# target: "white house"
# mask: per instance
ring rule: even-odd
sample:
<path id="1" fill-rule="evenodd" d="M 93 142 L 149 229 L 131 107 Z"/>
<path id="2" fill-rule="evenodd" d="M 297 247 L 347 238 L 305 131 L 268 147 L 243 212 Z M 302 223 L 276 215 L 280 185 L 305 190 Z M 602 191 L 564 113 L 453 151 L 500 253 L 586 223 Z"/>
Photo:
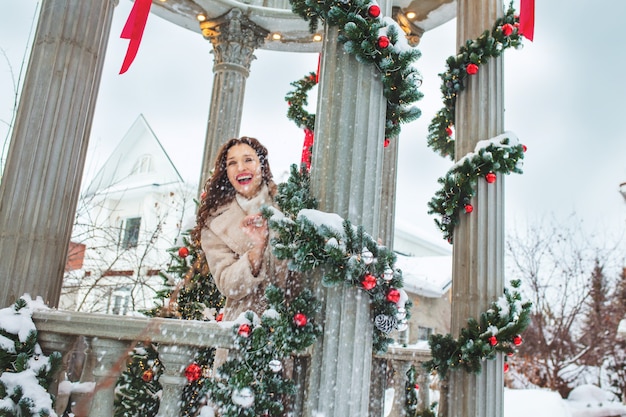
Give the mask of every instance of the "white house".
<path id="1" fill-rule="evenodd" d="M 82 268 L 68 271 L 65 276 L 60 307 L 72 310 L 123 314 L 154 306 L 154 293 L 162 287 L 164 281 L 157 273 L 165 269 L 171 258 L 166 250 L 182 243 L 181 235 L 189 226 L 195 215 L 195 187 L 185 183 L 145 119 L 141 114 L 130 128 L 94 178 L 81 195 L 72 236 L 73 247 L 84 245 L 84 258 Z M 70 252 L 69 257 L 70 262 L 74 254 Z M 80 267 L 82 263 L 72 262 Z"/>

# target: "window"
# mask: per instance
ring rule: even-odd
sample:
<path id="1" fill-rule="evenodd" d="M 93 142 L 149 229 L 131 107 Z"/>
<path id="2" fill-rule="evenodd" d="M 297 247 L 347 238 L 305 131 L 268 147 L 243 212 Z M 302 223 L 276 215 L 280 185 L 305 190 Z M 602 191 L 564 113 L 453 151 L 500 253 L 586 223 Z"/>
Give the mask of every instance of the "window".
<path id="1" fill-rule="evenodd" d="M 115 290 L 112 295 L 111 309 L 110 313 L 116 315 L 125 315 L 128 311 L 130 299 L 130 290 L 126 287 L 120 287 Z"/>
<path id="2" fill-rule="evenodd" d="M 152 171 L 152 155 L 146 154 L 139 157 L 136 161 L 133 167 L 131 174 L 147 173 Z"/>
<path id="3" fill-rule="evenodd" d="M 428 327 L 418 326 L 417 337 L 418 341 L 428 341 L 429 337 L 433 334 L 433 329 Z"/>
<path id="4" fill-rule="evenodd" d="M 135 217 L 126 219 L 125 224 L 123 228 L 124 232 L 124 235 L 122 243 L 122 248 L 132 248 L 137 247 L 139 235 L 140 226 L 141 222 L 141 217 Z"/>

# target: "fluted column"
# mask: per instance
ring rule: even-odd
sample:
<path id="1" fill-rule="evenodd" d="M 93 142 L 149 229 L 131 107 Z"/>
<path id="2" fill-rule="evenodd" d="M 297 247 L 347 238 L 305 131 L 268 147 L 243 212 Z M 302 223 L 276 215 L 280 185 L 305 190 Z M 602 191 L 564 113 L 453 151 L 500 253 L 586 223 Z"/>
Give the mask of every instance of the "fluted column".
<path id="1" fill-rule="evenodd" d="M 200 184 L 200 189 L 208 177 L 218 150 L 222 143 L 231 138 L 239 136 L 246 82 L 249 75 L 250 65 L 254 57 L 254 50 L 262 45 L 267 35 L 268 31 L 256 25 L 245 16 L 240 9 L 232 9 L 226 15 L 214 20 L 201 22 L 202 35 L 212 43 L 214 56 L 214 76 L 201 175 Z"/>
<path id="2" fill-rule="evenodd" d="M 380 75 L 373 65 L 358 63 L 354 57 L 346 53 L 338 42 L 337 27 L 326 27 L 323 47 L 315 131 L 317 140 L 313 150 L 311 174 L 312 192 L 320 200 L 320 210 L 334 212 L 358 225 L 363 225 L 366 231 L 374 237 L 378 236 L 380 219 L 381 172 L 383 167 L 385 103 Z M 316 344 L 313 352 L 309 390 L 307 394 L 307 416 L 317 412 L 326 417 L 362 417 L 368 415 L 371 364 L 372 360 L 372 324 L 367 293 L 353 288 L 338 286 L 327 290 L 321 289 L 319 294 L 323 300 L 324 335 Z"/>
<path id="3" fill-rule="evenodd" d="M 59 298 L 66 258 L 83 171 L 89 135 L 113 12 L 117 0 L 43 0 L 42 6 L 10 144 L 6 165 L 0 185 L 0 301 L 0 307 L 8 306 L 24 293 L 30 293 L 32 297 L 41 296 L 48 305 L 57 306 Z"/>
<path id="4" fill-rule="evenodd" d="M 474 207 L 472 214 L 463 217 L 454 232 L 452 302 L 452 334 L 457 338 L 461 327 L 465 327 L 468 317 L 476 318 L 503 294 L 504 282 L 503 256 L 504 252 L 504 209 L 503 204 L 504 176 L 499 176 L 494 184 L 478 180 L 476 195 L 471 202 Z M 466 89 L 458 96 L 456 111 L 456 143 L 455 154 L 457 159 L 474 150 L 477 141 L 491 138 L 503 132 L 503 86 L 501 58 L 491 58 L 487 63 L 481 65 L 478 74 L 470 77 Z M 455 370 L 450 373 L 449 390 L 448 417 L 463 416 L 494 417 L 503 415 L 503 359 L 499 354 L 497 359 L 482 362 L 482 372 L 477 375 Z M 503 12 L 501 0 L 459 0 L 457 6 L 457 45 L 463 45 L 466 39 L 474 39 L 484 31 L 490 29 L 495 21 Z"/>

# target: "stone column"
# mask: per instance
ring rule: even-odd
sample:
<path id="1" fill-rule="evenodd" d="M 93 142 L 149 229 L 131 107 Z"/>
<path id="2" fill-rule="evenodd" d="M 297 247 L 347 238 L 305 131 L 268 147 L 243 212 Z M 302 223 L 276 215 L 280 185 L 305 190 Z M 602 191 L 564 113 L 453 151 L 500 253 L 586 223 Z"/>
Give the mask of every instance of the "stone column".
<path id="1" fill-rule="evenodd" d="M 89 342 L 94 356 L 96 365 L 93 369 L 93 375 L 95 379 L 95 386 L 89 412 L 89 417 L 108 417 L 113 415 L 115 396 L 115 386 L 117 381 L 124 370 L 130 353 L 132 351 L 134 344 L 127 341 L 104 338 L 93 337 Z"/>
<path id="2" fill-rule="evenodd" d="M 504 293 L 504 268 L 503 263 L 504 245 L 503 204 L 504 176 L 499 176 L 493 185 L 479 179 L 476 197 L 470 202 L 474 207 L 473 214 L 461 217 L 461 222 L 454 230 L 452 302 L 452 315 L 451 332 L 456 338 L 469 317 L 476 318 Z M 477 141 L 493 137 L 503 132 L 503 93 L 502 58 L 492 59 L 481 65 L 478 74 L 471 76 L 464 91 L 458 96 L 456 112 L 456 142 L 455 153 L 457 160 L 474 150 Z M 497 359 L 482 362 L 482 371 L 479 375 L 469 374 L 464 371 L 451 371 L 449 378 L 448 417 L 463 416 L 490 417 L 503 416 L 503 359 L 500 354 Z M 466 39 L 474 39 L 485 30 L 490 30 L 496 19 L 503 14 L 502 0 L 459 0 L 457 7 L 457 45 L 463 45 Z"/>
<path id="3" fill-rule="evenodd" d="M 184 388 L 187 382 L 184 372 L 186 368 L 193 360 L 197 352 L 197 349 L 186 346 L 171 345 L 161 344 L 159 348 L 159 355 L 164 367 L 164 372 L 160 379 L 163 389 L 161 404 L 158 412 L 157 417 L 178 416 L 181 410 L 181 399 Z"/>
<path id="4" fill-rule="evenodd" d="M 214 20 L 202 22 L 200 26 L 204 37 L 212 42 L 214 57 L 214 76 L 201 175 L 199 185 L 201 190 L 208 177 L 218 150 L 222 143 L 231 138 L 239 136 L 246 81 L 249 75 L 251 61 L 255 59 L 254 50 L 262 45 L 269 32 L 253 23 L 244 15 L 240 9 L 232 9 L 226 15 Z"/>
<path id="5" fill-rule="evenodd" d="M 0 307 L 8 306 L 24 293 L 30 293 L 32 297 L 41 296 L 48 305 L 57 306 L 59 298 L 66 258 L 83 171 L 91 125 L 114 8 L 118 0 L 43 0 L 34 42 L 21 96 L 0 190 Z"/>
<path id="6" fill-rule="evenodd" d="M 363 225 L 366 231 L 375 238 L 379 234 L 385 111 L 385 103 L 380 75 L 373 65 L 359 63 L 337 43 L 337 27 L 325 27 L 315 131 L 316 141 L 313 152 L 311 178 L 313 194 L 320 200 L 320 210 L 336 213 L 357 225 Z M 305 416 L 316 412 L 327 417 L 362 417 L 368 415 L 372 353 L 372 323 L 370 316 L 368 296 L 362 291 L 348 287 L 336 287 L 326 290 L 317 285 L 324 306 L 321 315 L 324 321 L 324 334 L 314 347 Z"/>

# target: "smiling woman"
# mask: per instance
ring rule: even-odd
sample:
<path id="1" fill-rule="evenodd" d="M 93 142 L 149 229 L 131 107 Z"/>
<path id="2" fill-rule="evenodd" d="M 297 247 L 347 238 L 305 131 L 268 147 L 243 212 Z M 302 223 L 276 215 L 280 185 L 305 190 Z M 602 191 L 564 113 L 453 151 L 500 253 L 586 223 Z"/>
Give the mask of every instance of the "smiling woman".
<path id="1" fill-rule="evenodd" d="M 220 149 L 215 162 L 213 174 L 205 186 L 205 192 L 202 196 L 196 226 L 193 231 L 193 238 L 200 243 L 218 290 L 226 297 L 223 320 L 230 321 L 237 319 L 240 314 L 250 310 L 260 316 L 266 308 L 264 294 L 268 285 L 272 284 L 285 290 L 286 297 L 290 296 L 296 288 L 294 276 L 288 272 L 286 261 L 278 261 L 272 253 L 269 243 L 270 234 L 267 223 L 261 214 L 262 206 L 273 206 L 276 188 L 267 157 L 267 149 L 256 139 L 248 137 L 229 139 Z M 226 358 L 226 351 L 217 354 L 215 365 L 216 369 Z"/>

